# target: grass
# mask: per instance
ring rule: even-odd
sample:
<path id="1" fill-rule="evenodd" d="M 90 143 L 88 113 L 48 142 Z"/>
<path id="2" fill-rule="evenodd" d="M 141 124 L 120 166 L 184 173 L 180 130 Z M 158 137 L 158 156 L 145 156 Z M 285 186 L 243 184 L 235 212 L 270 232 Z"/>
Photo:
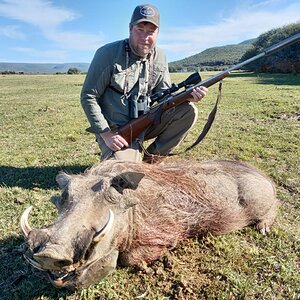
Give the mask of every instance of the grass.
<path id="1" fill-rule="evenodd" d="M 300 182 L 299 162 L 300 152 L 299 140 L 300 132 L 300 77 L 293 75 L 258 75 L 236 72 L 224 80 L 222 97 L 215 123 L 203 142 L 195 149 L 172 159 L 202 160 L 207 159 L 236 159 L 251 163 L 273 178 L 277 186 L 281 207 L 272 231 L 268 237 L 262 236 L 252 228 L 246 228 L 241 231 L 218 237 L 211 236 L 186 241 L 150 265 L 140 269 L 120 268 L 104 280 L 86 289 L 73 293 L 63 290 L 57 290 L 48 283 L 39 271 L 34 270 L 22 259 L 27 247 L 19 228 L 19 218 L 24 209 L 30 205 L 34 206 L 30 221 L 33 227 L 42 227 L 54 220 L 57 214 L 49 199 L 58 193 L 55 176 L 60 169 L 76 174 L 99 161 L 99 151 L 93 136 L 84 131 L 88 124 L 79 103 L 79 97 L 84 75 L 13 75 L 0 77 L 0 203 L 1 207 L 0 216 L 0 299 L 66 299 L 70 300 L 85 299 L 240 299 L 300 299 L 300 231 Z M 182 150 L 191 144 L 200 132 L 216 98 L 217 88 L 216 84 L 210 88 L 209 96 L 199 105 L 199 120 L 193 130 L 178 150 Z M 187 74 L 172 74 L 174 81 L 178 82 L 184 80 Z M 204 73 L 203 77 L 207 78 L 213 73 Z"/>

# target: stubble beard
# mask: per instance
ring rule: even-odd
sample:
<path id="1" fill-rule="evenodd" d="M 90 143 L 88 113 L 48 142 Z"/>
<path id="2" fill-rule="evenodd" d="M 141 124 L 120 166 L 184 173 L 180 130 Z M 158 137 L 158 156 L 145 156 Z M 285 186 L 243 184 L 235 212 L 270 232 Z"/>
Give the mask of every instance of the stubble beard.
<path id="1" fill-rule="evenodd" d="M 129 44 L 131 49 L 134 54 L 140 57 L 145 57 L 151 52 L 152 48 L 150 45 L 138 45 L 140 44 L 135 45 L 132 43 L 130 39 L 129 40 Z"/>

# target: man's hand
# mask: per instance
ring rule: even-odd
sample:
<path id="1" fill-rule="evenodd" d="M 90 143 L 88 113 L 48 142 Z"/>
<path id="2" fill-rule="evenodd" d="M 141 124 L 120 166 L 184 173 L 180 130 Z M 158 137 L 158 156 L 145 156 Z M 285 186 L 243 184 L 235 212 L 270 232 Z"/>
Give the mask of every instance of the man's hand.
<path id="1" fill-rule="evenodd" d="M 123 148 L 123 147 L 127 147 L 129 146 L 127 142 L 122 136 L 110 131 L 101 133 L 100 134 L 105 143 L 111 150 L 116 151 L 117 151 Z"/>
<path id="2" fill-rule="evenodd" d="M 194 98 L 190 98 L 189 101 L 194 102 L 198 102 L 202 100 L 207 94 L 208 93 L 208 89 L 206 87 L 202 86 L 194 88 L 191 94 L 193 97 Z"/>

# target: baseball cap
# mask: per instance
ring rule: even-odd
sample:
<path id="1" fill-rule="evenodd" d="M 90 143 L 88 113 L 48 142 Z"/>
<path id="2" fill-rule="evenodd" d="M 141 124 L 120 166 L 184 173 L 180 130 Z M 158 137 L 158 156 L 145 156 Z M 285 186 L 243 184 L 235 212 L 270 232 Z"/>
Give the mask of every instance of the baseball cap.
<path id="1" fill-rule="evenodd" d="M 135 8 L 133 13 L 131 19 L 130 25 L 137 25 L 138 23 L 145 22 L 149 22 L 153 24 L 158 27 L 159 27 L 159 23 L 160 17 L 158 9 L 154 6 L 150 4 L 143 4 L 139 5 Z"/>

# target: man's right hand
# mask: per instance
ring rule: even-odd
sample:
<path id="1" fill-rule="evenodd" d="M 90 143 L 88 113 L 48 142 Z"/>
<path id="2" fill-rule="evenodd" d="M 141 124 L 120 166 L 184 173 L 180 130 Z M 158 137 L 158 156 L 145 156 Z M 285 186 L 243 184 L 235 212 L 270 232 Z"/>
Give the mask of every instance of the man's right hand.
<path id="1" fill-rule="evenodd" d="M 129 146 L 126 140 L 120 135 L 111 131 L 107 131 L 107 132 L 100 133 L 101 138 L 103 139 L 105 143 L 111 150 L 116 151 L 120 150 L 121 149 L 124 147 L 128 147 Z"/>

